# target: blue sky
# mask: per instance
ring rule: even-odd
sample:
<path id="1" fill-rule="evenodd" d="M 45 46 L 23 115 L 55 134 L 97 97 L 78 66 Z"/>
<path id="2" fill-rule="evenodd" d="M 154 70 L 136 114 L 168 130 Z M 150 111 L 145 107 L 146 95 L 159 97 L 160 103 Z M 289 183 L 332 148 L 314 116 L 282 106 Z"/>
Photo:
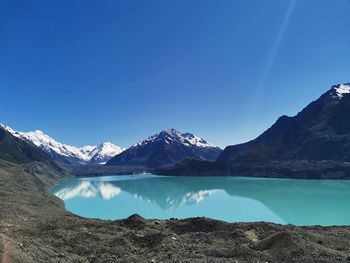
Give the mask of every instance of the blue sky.
<path id="1" fill-rule="evenodd" d="M 109 141 L 126 147 L 165 128 L 173 127 L 179 130 L 192 132 L 222 147 L 252 139 L 270 126 L 281 114 L 294 115 L 308 103 L 317 98 L 334 84 L 350 81 L 350 1 L 344 0 L 234 0 L 207 1 L 203 0 L 114 1 L 70 0 L 49 1 L 45 0 L 0 0 L 0 121 L 16 129 L 25 131 L 40 129 L 62 142 L 73 145 L 96 144 L 102 141 Z"/>

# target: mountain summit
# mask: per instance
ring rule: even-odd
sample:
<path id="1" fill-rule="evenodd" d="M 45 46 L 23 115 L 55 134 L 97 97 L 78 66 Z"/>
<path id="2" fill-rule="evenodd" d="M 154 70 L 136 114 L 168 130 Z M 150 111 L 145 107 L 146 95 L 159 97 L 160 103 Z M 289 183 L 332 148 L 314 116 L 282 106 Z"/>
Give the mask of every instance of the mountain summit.
<path id="1" fill-rule="evenodd" d="M 167 129 L 169 130 L 164 130 L 134 145 L 120 154 L 116 156 L 106 163 L 107 165 L 120 166 L 128 166 L 150 168 L 155 168 L 171 166 L 186 159 L 205 160 L 215 160 L 222 150 L 220 148 L 208 143 L 204 139 L 197 137 L 190 133 L 182 133 L 174 129 Z"/>
<path id="2" fill-rule="evenodd" d="M 350 161 L 350 84 L 340 84 L 333 87 L 325 93 L 317 100 L 311 103 L 304 109 L 294 117 L 283 116 L 279 118 L 275 124 L 256 139 L 243 144 L 227 147 L 218 158 L 218 161 L 260 161 L 283 160 L 327 160 Z"/>
<path id="3" fill-rule="evenodd" d="M 268 129 L 255 139 L 245 143 L 226 147 L 215 162 L 206 162 L 193 160 L 189 162 L 183 162 L 171 168 L 157 170 L 156 173 L 170 175 L 221 175 L 288 178 L 338 179 L 350 177 L 350 84 L 340 84 L 333 87 L 307 106 L 294 117 L 282 116 Z"/>
<path id="4" fill-rule="evenodd" d="M 2 127 L 14 136 L 20 139 L 28 141 L 39 147 L 42 151 L 46 153 L 55 160 L 65 163 L 72 164 L 104 164 L 111 158 L 123 151 L 123 149 L 109 142 L 105 143 L 95 146 L 88 145 L 80 147 L 76 147 L 60 143 L 54 139 L 43 132 L 39 130 L 28 132 L 22 132 L 16 131 L 9 127 L 1 124 Z"/>
<path id="5" fill-rule="evenodd" d="M 108 161 L 113 157 L 121 153 L 124 149 L 118 146 L 113 144 L 110 142 L 104 142 L 97 146 L 89 153 L 90 163 L 103 164 L 104 164 Z"/>
<path id="6" fill-rule="evenodd" d="M 32 143 L 28 141 L 20 139 L 14 136 L 2 125 L 0 125 L 0 161 L 3 160 L 19 164 L 28 163 L 36 161 L 43 162 L 50 162 L 51 158 L 43 152 Z"/>
<path id="7" fill-rule="evenodd" d="M 346 83 L 348 84 L 342 84 L 331 87 L 333 88 L 330 91 L 330 95 L 334 98 L 342 99 L 343 97 L 348 95 L 349 93 L 350 95 L 350 83 Z"/>

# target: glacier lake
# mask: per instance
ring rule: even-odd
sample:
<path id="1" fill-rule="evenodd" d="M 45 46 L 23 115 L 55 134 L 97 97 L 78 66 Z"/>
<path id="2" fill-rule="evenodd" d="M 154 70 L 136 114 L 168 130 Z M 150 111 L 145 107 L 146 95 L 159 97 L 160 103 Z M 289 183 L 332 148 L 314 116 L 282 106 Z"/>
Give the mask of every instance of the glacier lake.
<path id="1" fill-rule="evenodd" d="M 147 219 L 160 219 L 198 217 L 206 217 L 231 222 L 252 222 L 263 221 L 281 224 L 292 224 L 301 226 L 316 225 L 350 225 L 350 181 L 315 180 L 272 179 L 233 177 L 169 177 L 149 175 L 119 175 L 82 178 L 74 178 L 61 181 L 51 189 L 50 193 L 58 197 L 64 201 L 66 209 L 77 215 L 89 218 L 94 218 L 114 220 L 126 218 L 133 214 L 138 214 Z"/>

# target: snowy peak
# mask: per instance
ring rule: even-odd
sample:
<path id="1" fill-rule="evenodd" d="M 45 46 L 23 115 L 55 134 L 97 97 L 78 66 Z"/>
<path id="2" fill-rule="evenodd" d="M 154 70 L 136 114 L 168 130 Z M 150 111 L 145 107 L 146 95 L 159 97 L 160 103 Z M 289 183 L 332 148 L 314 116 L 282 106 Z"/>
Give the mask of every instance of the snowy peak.
<path id="1" fill-rule="evenodd" d="M 94 146 L 88 145 L 80 147 L 76 147 L 60 143 L 49 136 L 43 132 L 39 130 L 28 132 L 20 132 L 16 131 L 5 125 L 0 125 L 8 131 L 14 136 L 18 138 L 30 141 L 38 147 L 43 151 L 47 153 L 55 160 L 64 162 L 69 163 L 78 163 L 82 164 L 93 163 L 104 163 L 116 155 L 120 153 L 123 149 L 111 143 L 103 143 L 98 146 Z"/>
<path id="2" fill-rule="evenodd" d="M 106 143 L 102 143 L 99 145 L 92 151 L 91 152 L 89 156 L 91 157 L 91 162 L 102 164 L 106 163 L 108 160 L 117 155 L 121 153 L 124 149 L 111 143 L 112 142 L 104 142 Z"/>
<path id="3" fill-rule="evenodd" d="M 109 160 L 106 165 L 126 167 L 135 167 L 149 169 L 157 169 L 161 167 L 170 167 L 187 159 L 209 161 L 215 160 L 222 150 L 220 148 L 208 143 L 205 140 L 190 133 L 182 133 L 174 129 L 166 129 L 138 143 Z"/>
<path id="4" fill-rule="evenodd" d="M 11 132 L 9 132 L 9 127 L 0 124 L 0 159 L 4 161 L 10 162 L 16 164 L 21 164 L 30 163 L 34 161 L 49 163 L 51 160 L 51 158 L 32 143 L 26 140 L 19 139 L 13 136 Z"/>
<path id="5" fill-rule="evenodd" d="M 137 147 L 146 145 L 147 144 L 159 141 L 163 141 L 168 144 L 178 143 L 190 147 L 212 148 L 218 148 L 218 147 L 209 143 L 202 138 L 196 136 L 190 133 L 182 133 L 172 128 L 173 129 L 169 129 L 161 131 L 161 132 L 149 137 L 149 138 L 134 145 L 133 147 Z"/>
<path id="6" fill-rule="evenodd" d="M 85 162 L 89 161 L 89 157 L 86 153 L 90 147 L 89 148 L 85 147 L 79 148 L 72 146 L 63 144 L 58 142 L 46 134 L 39 130 L 34 131 L 30 132 L 18 132 L 11 129 L 11 133 L 16 137 L 21 139 L 25 139 L 30 141 L 45 152 L 47 152 L 52 158 L 57 159 L 55 156 L 58 155 L 69 158 L 74 159 L 77 161 Z"/>
<path id="7" fill-rule="evenodd" d="M 343 84 L 337 85 L 332 87 L 330 94 L 332 98 L 335 98 L 341 100 L 345 95 L 350 94 L 350 83 L 346 83 L 348 84 Z"/>
<path id="8" fill-rule="evenodd" d="M 190 133 L 182 133 L 174 129 L 169 129 L 161 132 L 162 133 L 164 133 L 174 139 L 183 144 L 187 146 L 193 146 L 205 148 L 210 148 L 214 147 L 217 148 L 216 146 L 209 143 L 202 138 L 200 137 L 198 137 Z"/>
<path id="9" fill-rule="evenodd" d="M 17 134 L 17 132 L 13 130 L 13 129 L 6 125 L 2 124 L 0 124 L 0 127 L 4 129 L 10 133 L 10 134 L 14 135 L 16 132 Z"/>
<path id="10" fill-rule="evenodd" d="M 91 153 L 92 152 L 96 149 L 96 146 L 86 145 L 87 146 L 83 146 L 79 148 L 78 148 L 80 152 L 84 154 L 85 155 L 89 156 Z"/>

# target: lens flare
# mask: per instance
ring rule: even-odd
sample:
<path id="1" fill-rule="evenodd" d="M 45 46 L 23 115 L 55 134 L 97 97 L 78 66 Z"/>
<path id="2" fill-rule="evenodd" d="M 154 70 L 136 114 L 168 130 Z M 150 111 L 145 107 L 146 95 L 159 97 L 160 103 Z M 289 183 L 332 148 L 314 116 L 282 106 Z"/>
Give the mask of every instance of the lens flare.
<path id="1" fill-rule="evenodd" d="M 296 5 L 296 0 L 291 0 L 281 25 L 278 32 L 276 39 L 269 54 L 268 58 L 266 62 L 261 76 L 256 87 L 256 88 L 252 102 L 253 110 L 254 108 L 256 109 L 257 104 L 265 88 L 268 77 L 275 60 L 279 50 L 285 33 L 291 18 Z"/>

